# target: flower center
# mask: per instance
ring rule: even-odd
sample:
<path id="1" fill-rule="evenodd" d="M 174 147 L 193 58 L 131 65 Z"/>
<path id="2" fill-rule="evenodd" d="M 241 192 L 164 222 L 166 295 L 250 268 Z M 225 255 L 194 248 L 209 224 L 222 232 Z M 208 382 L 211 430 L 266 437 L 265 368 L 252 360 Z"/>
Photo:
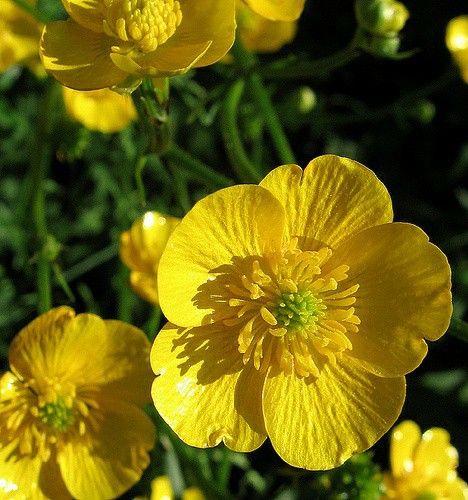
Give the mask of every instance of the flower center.
<path id="1" fill-rule="evenodd" d="M 302 251 L 297 246 L 298 241 L 295 237 L 283 252 L 236 260 L 228 267 L 224 266 L 218 277 L 205 285 L 213 301 L 213 313 L 210 319 L 212 323 L 220 321 L 226 326 L 238 331 L 238 350 L 243 356 L 243 363 L 253 362 L 254 367 L 262 372 L 273 366 L 287 373 L 295 372 L 299 377 L 318 376 L 326 363 L 335 363 L 345 350 L 352 349 L 351 336 L 357 333 L 360 322 L 352 306 L 356 301 L 354 295 L 359 288 L 358 284 L 347 282 L 349 266 L 345 265 L 334 265 L 329 262 L 333 252 L 327 246 L 317 251 Z"/>
<path id="2" fill-rule="evenodd" d="M 286 328 L 288 332 L 293 332 L 301 330 L 305 330 L 315 324 L 319 317 L 325 315 L 322 311 L 326 307 L 322 305 L 322 301 L 313 296 L 308 289 L 307 291 L 299 291 L 296 293 L 282 293 L 275 308 L 272 312 L 278 323 Z"/>
<path id="3" fill-rule="evenodd" d="M 61 432 L 68 430 L 73 424 L 75 419 L 73 409 L 66 405 L 64 399 L 60 396 L 58 396 L 55 402 L 46 404 L 39 408 L 39 417 L 43 423 L 55 430 Z"/>
<path id="4" fill-rule="evenodd" d="M 120 38 L 123 42 L 131 42 L 130 50 L 135 47 L 143 53 L 151 52 L 164 43 L 174 34 L 183 19 L 179 1 L 175 0 L 114 0 L 109 4 L 106 18 L 103 23 L 104 30 L 107 35 Z"/>

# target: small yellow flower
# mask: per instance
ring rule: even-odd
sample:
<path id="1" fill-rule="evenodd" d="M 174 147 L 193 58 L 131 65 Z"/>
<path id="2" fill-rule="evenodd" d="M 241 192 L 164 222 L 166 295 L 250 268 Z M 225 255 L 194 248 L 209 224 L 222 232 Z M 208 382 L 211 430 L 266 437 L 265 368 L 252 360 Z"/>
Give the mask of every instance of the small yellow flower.
<path id="1" fill-rule="evenodd" d="M 261 16 L 274 21 L 292 21 L 297 20 L 303 11 L 305 0 L 243 0 L 252 10 Z"/>
<path id="2" fill-rule="evenodd" d="M 168 477 L 166 476 L 160 476 L 151 481 L 151 495 L 150 500 L 173 500 L 174 496 L 172 486 Z M 194 487 L 189 487 L 183 491 L 182 500 L 205 500 L 205 497 L 202 492 L 198 488 Z"/>
<path id="3" fill-rule="evenodd" d="M 393 429 L 391 437 L 390 454 L 391 472 L 385 475 L 386 494 L 385 499 L 408 500 L 468 500 L 468 485 L 457 476 L 456 468 L 458 464 L 458 456 L 457 451 L 450 443 L 450 437 L 447 431 L 441 428 L 431 428 L 421 435 L 420 427 L 412 421 L 404 421 Z"/>
<path id="4" fill-rule="evenodd" d="M 445 256 L 416 225 L 393 223 L 392 204 L 387 190 L 371 171 L 354 161 L 328 154 L 311 161 L 304 171 L 296 165 L 285 165 L 272 170 L 259 185 L 243 185 L 226 188 L 201 199 L 177 226 L 170 238 L 159 264 L 159 299 L 162 310 L 169 322 L 156 337 L 150 357 L 156 377 L 151 393 L 157 410 L 182 440 L 193 446 L 210 447 L 222 441 L 234 451 L 256 450 L 268 436 L 279 455 L 288 463 L 308 469 L 329 469 L 373 445 L 392 425 L 400 413 L 405 396 L 405 375 L 419 365 L 429 349 L 424 339 L 437 340 L 447 329 L 451 315 L 450 270 Z"/>
<path id="5" fill-rule="evenodd" d="M 42 26 L 31 16 L 18 6 L 12 0 L 0 0 L 0 71 L 4 71 L 10 66 L 16 64 L 27 66 L 36 71 L 39 65 L 39 42 Z"/>
<path id="6" fill-rule="evenodd" d="M 23 329 L 12 342 L 9 352 L 10 371 L 5 373 L 0 380 L 0 498 L 73 498 L 91 500 L 115 498 L 136 483 L 149 462 L 148 452 L 154 445 L 154 426 L 140 407 L 147 403 L 151 380 L 149 365 L 149 344 L 142 331 L 130 325 L 114 320 L 103 320 L 92 314 L 77 314 L 69 307 L 59 307 L 40 316 Z"/>
<path id="7" fill-rule="evenodd" d="M 460 69 L 464 81 L 468 84 L 468 15 L 460 16 L 453 19 L 448 23 L 446 34 L 446 45 Z"/>
<path id="8" fill-rule="evenodd" d="M 238 33 L 245 47 L 254 52 L 265 52 L 265 53 L 278 51 L 282 46 L 290 42 L 295 37 L 297 30 L 297 22 L 293 21 L 272 21 L 255 13 L 240 0 L 237 0 L 237 11 Z"/>
<path id="9" fill-rule="evenodd" d="M 181 220 L 177 218 L 161 214 L 155 211 L 146 213 L 134 222 L 131 228 L 122 234 L 120 240 L 120 256 L 123 262 L 131 269 L 130 280 L 131 285 L 135 292 L 146 300 L 154 304 L 158 304 L 157 273 L 159 261 L 171 233 Z"/>
<path id="10" fill-rule="evenodd" d="M 117 132 L 125 128 L 132 120 L 136 119 L 137 114 L 130 96 L 119 94 L 108 89 L 92 91 L 77 91 L 63 86 L 63 96 L 66 110 L 69 115 L 87 128 L 105 133 Z"/>
<path id="11" fill-rule="evenodd" d="M 170 76 L 186 72 L 189 68 L 210 65 L 223 57 L 233 43 L 235 32 L 235 0 L 117 0 L 110 2 L 103 0 L 62 0 L 71 19 L 50 23 L 45 26 L 41 43 L 41 55 L 45 68 L 65 86 L 79 90 L 92 90 L 122 85 L 131 78 L 140 79 L 146 76 L 157 77 Z"/>

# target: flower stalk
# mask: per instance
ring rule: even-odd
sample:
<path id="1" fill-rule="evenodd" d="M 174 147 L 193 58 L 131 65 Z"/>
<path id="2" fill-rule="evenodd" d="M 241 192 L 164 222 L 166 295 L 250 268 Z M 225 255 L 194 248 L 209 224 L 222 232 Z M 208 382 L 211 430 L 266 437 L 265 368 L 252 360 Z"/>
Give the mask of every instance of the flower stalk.
<path id="1" fill-rule="evenodd" d="M 266 126 L 268 130 L 279 158 L 285 164 L 292 163 L 296 163 L 294 155 L 280 121 L 277 113 L 271 101 L 270 97 L 261 77 L 255 70 L 246 78 L 252 95 L 256 103 L 264 118 Z M 237 65 L 243 70 L 249 70 L 254 67 L 257 63 L 255 55 L 245 49 L 239 39 L 237 39 L 231 50 Z"/>
<path id="2" fill-rule="evenodd" d="M 32 190 L 31 208 L 36 240 L 38 249 L 37 258 L 37 274 L 36 279 L 38 296 L 37 303 L 38 313 L 43 313 L 49 310 L 52 304 L 51 270 L 51 257 L 48 244 L 49 240 L 46 217 L 45 204 L 44 182 L 50 163 L 52 153 L 51 140 L 53 129 L 54 110 L 59 88 L 55 83 L 51 83 L 47 89 L 40 106 L 37 122 L 36 133 L 33 145 L 33 151 L 31 156 L 30 171 Z"/>

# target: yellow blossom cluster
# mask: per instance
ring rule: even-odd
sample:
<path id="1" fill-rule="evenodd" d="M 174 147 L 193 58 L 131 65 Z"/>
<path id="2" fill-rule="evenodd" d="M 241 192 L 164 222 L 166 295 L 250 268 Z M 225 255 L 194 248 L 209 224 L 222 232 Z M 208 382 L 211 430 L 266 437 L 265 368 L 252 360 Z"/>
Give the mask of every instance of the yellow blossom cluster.
<path id="1" fill-rule="evenodd" d="M 66 305 L 49 310 L 24 327 L 9 346 L 9 369 L 0 377 L 0 498 L 105 499 L 120 496 L 140 480 L 155 442 L 155 425 L 142 408 L 152 401 L 160 415 L 183 442 L 202 449 L 223 443 L 234 451 L 251 452 L 268 440 L 285 463 L 310 470 L 330 469 L 374 445 L 398 420 L 407 393 L 405 376 L 417 368 L 428 353 L 427 341 L 437 341 L 447 330 L 452 313 L 450 268 L 445 256 L 418 226 L 393 221 L 392 201 L 385 186 L 370 169 L 353 160 L 331 154 L 313 159 L 304 169 L 292 163 L 276 167 L 257 185 L 236 185 L 208 194 L 181 219 L 150 210 L 142 215 L 120 237 L 120 258 L 130 269 L 130 286 L 145 300 L 160 307 L 167 321 L 151 346 L 144 333 L 130 324 L 75 311 Z M 63 85 L 63 100 L 69 116 L 91 129 L 109 133 L 121 130 L 137 117 L 131 98 L 113 91 L 134 88 L 146 77 L 157 78 L 178 75 L 223 59 L 233 44 L 236 32 L 250 51 L 274 52 L 293 39 L 306 0 L 62 0 L 69 19 L 41 24 L 8 0 L 0 0 L 5 7 L 0 14 L 0 66 L 40 64 Z M 392 431 L 391 471 L 385 475 L 386 499 L 413 500 L 426 493 L 442 499 L 466 498 L 468 487 L 456 474 L 457 456 L 446 431 L 435 427 L 422 434 L 414 422 L 404 422 Z M 467 18 L 449 25 L 446 42 L 467 79 Z M 161 475 L 152 481 L 151 500 L 174 498 L 169 478 Z M 182 494 L 185 500 L 204 500 L 203 492 L 191 487 Z"/>

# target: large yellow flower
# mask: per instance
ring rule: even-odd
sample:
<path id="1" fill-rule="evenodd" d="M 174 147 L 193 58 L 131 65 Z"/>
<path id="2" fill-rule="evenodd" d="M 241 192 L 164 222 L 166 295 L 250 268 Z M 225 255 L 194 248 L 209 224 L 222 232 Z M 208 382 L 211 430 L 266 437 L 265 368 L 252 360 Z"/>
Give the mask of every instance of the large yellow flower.
<path id="1" fill-rule="evenodd" d="M 424 338 L 437 340 L 447 329 L 451 314 L 450 271 L 446 258 L 421 229 L 411 224 L 392 223 L 392 206 L 387 190 L 371 171 L 355 161 L 327 154 L 312 161 L 304 171 L 294 164 L 275 168 L 259 185 L 243 185 L 226 188 L 201 199 L 174 230 L 159 264 L 159 300 L 169 322 L 156 338 L 150 358 L 156 376 L 151 394 L 159 413 L 186 443 L 200 447 L 214 446 L 222 440 L 231 449 L 247 452 L 260 446 L 267 436 L 280 456 L 290 464 L 309 469 L 326 469 L 339 465 L 354 454 L 367 449 L 389 429 L 399 414 L 405 397 L 405 374 L 417 368 L 428 351 Z"/>
<path id="2" fill-rule="evenodd" d="M 140 407 L 147 403 L 150 388 L 149 345 L 142 331 L 130 325 L 114 320 L 103 320 L 92 314 L 76 315 L 70 307 L 59 307 L 40 316 L 23 329 L 12 342 L 9 353 L 10 372 L 6 372 L 0 380 L 0 498 L 10 499 L 49 498 L 53 499 L 72 498 L 91 500 L 115 498 L 137 482 L 149 461 L 148 452 L 154 445 L 154 426 Z"/>
<path id="3" fill-rule="evenodd" d="M 3 71 L 13 64 L 21 64 L 29 67 L 34 70 L 37 70 L 39 59 L 38 49 L 40 34 L 42 30 L 42 26 L 31 16 L 18 6 L 12 0 L 0 0 L 0 71 Z"/>
<path id="4" fill-rule="evenodd" d="M 245 47 L 254 52 L 274 52 L 278 50 L 285 44 L 290 42 L 295 37 L 297 30 L 297 21 L 273 21 L 266 18 L 255 13 L 240 0 L 237 0 L 237 11 L 238 33 Z"/>
<path id="5" fill-rule="evenodd" d="M 45 68 L 65 86 L 79 90 L 93 90 L 121 84 L 131 76 L 138 79 L 145 76 L 162 77 L 183 73 L 192 67 L 204 66 L 214 63 L 223 57 L 233 43 L 235 31 L 235 0 L 63 0 L 63 4 L 70 15 L 70 19 L 47 24 L 44 30 L 41 45 L 41 55 Z"/>
<path id="6" fill-rule="evenodd" d="M 121 234 L 120 243 L 120 256 L 123 262 L 131 269 L 130 282 L 136 293 L 146 300 L 154 304 L 158 304 L 157 277 L 157 272 L 161 256 L 171 233 L 178 224 L 180 219 L 162 214 L 155 211 L 149 211 L 135 221 L 130 229 Z"/>
<path id="7" fill-rule="evenodd" d="M 130 96 L 119 94 L 108 89 L 104 89 L 93 91 L 77 91 L 63 86 L 63 95 L 65 107 L 68 114 L 87 128 L 105 133 L 117 132 L 125 128 L 131 121 L 136 119 L 137 115 L 136 110 Z"/>
<path id="8" fill-rule="evenodd" d="M 466 83 L 468 83 L 468 15 L 460 16 L 453 19 L 448 23 L 446 33 L 446 44 L 452 55 L 452 56 L 459 67 L 463 78 Z"/>
<path id="9" fill-rule="evenodd" d="M 292 21 L 297 20 L 303 11 L 305 0 L 243 0 L 253 11 L 265 18 L 275 21 Z"/>
<path id="10" fill-rule="evenodd" d="M 450 443 L 450 437 L 447 431 L 441 428 L 431 428 L 422 435 L 419 426 L 411 421 L 404 421 L 392 430 L 390 452 L 391 472 L 385 475 L 386 494 L 385 499 L 408 500 L 468 500 L 468 485 L 457 476 L 456 468 L 458 464 L 458 456 L 457 451 Z"/>

